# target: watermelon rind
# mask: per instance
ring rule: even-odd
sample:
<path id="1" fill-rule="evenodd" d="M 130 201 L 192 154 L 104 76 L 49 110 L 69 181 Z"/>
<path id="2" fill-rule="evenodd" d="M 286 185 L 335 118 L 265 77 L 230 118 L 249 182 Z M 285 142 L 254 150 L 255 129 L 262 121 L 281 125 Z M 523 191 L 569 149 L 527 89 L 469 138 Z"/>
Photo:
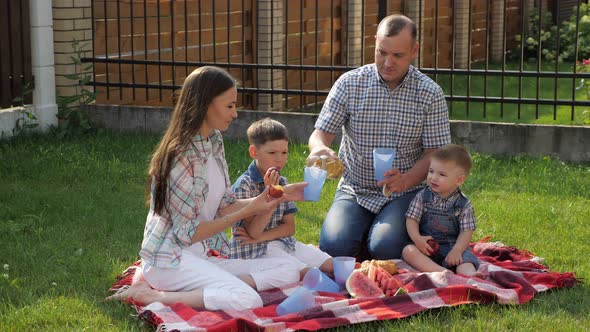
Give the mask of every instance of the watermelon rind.
<path id="1" fill-rule="evenodd" d="M 394 296 L 398 296 L 408 294 L 408 292 L 402 287 L 400 287 L 396 292 L 394 295 Z"/>
<path id="2" fill-rule="evenodd" d="M 360 271 L 353 271 L 347 279 L 346 284 L 346 288 L 348 292 L 352 297 L 357 298 L 380 298 L 385 297 L 385 295 L 375 282 L 371 280 Z"/>

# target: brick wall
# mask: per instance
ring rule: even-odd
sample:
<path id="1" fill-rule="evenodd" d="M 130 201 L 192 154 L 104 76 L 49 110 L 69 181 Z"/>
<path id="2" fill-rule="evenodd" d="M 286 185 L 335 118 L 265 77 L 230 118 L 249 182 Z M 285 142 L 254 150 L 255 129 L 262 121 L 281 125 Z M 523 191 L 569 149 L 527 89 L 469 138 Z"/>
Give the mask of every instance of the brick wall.
<path id="1" fill-rule="evenodd" d="M 55 82 L 58 96 L 70 96 L 78 94 L 80 87 L 77 81 L 65 77 L 66 75 L 77 74 L 83 74 L 82 67 L 75 65 L 71 57 L 77 55 L 73 46 L 74 40 L 79 42 L 79 46 L 82 51 L 81 57 L 92 57 L 92 35 L 91 6 L 92 0 L 52 0 L 53 25 L 54 33 Z M 93 72 L 90 68 L 89 73 Z"/>

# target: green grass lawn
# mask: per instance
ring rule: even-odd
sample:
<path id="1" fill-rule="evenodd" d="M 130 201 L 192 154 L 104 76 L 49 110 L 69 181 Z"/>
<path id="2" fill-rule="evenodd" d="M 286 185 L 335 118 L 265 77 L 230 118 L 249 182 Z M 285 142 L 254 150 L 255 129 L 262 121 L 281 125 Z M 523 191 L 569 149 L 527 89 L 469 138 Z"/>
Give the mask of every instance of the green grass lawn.
<path id="1" fill-rule="evenodd" d="M 587 99 L 584 91 L 574 89 L 580 81 L 569 78 L 559 78 L 509 77 L 472 75 L 469 82 L 467 76 L 461 75 L 448 75 L 430 75 L 443 89 L 445 95 L 464 96 L 479 96 L 513 98 L 519 98 L 571 100 L 583 101 Z M 479 102 L 450 102 L 449 107 L 451 119 L 460 120 L 519 123 L 565 125 L 590 125 L 590 113 L 586 112 L 590 107 L 577 106 L 572 110 L 572 106 L 566 106 L 514 104 L 508 103 L 504 104 L 489 102 L 485 103 Z M 537 62 L 524 62 L 522 71 L 537 71 Z M 555 63 L 542 63 L 541 72 L 556 72 Z M 561 63 L 558 69 L 561 72 L 573 72 L 573 63 Z M 506 64 L 505 70 L 520 70 L 520 63 L 511 61 Z M 488 70 L 502 70 L 502 64 L 488 64 Z M 472 65 L 472 69 L 486 69 L 484 63 L 476 63 Z"/>
<path id="2" fill-rule="evenodd" d="M 103 302 L 116 275 L 138 258 L 147 209 L 144 203 L 144 181 L 150 153 L 158 141 L 158 136 L 101 133 L 64 140 L 49 136 L 21 137 L 11 141 L 0 141 L 0 317 L 0 331 L 68 330 L 113 331 L 147 331 L 152 330 L 136 320 L 134 310 L 126 304 Z M 547 158 L 504 158 L 474 154 L 475 168 L 463 189 L 475 205 L 478 227 L 473 240 L 490 235 L 497 241 L 527 249 L 545 258 L 551 269 L 557 271 L 575 271 L 579 277 L 589 280 L 590 272 L 589 254 L 590 224 L 590 165 L 568 164 Z M 527 304 L 519 306 L 487 305 L 470 305 L 432 310 L 401 320 L 353 325 L 352 331 L 399 330 L 467 330 L 471 331 L 542 330 L 576 331 L 590 325 L 590 286 L 581 285 L 574 288 L 542 293 Z M 297 238 L 304 242 L 317 243 L 321 224 L 337 184 L 329 180 L 319 203 L 298 203 Z M 250 161 L 244 141 L 225 143 L 232 180 L 245 170 Z M 301 181 L 307 149 L 305 145 L 292 144 L 289 161 L 283 173 L 292 182 Z M 336 330 L 350 330 L 348 326 Z"/>

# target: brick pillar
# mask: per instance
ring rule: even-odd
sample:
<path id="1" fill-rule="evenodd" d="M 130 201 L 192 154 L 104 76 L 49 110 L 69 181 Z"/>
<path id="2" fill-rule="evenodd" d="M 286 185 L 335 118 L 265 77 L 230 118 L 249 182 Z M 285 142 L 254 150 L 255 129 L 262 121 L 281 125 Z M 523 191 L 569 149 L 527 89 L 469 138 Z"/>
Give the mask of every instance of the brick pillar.
<path id="1" fill-rule="evenodd" d="M 257 45 L 258 53 L 257 58 L 258 64 L 284 64 L 284 51 L 285 43 L 283 31 L 284 22 L 283 11 L 283 0 L 257 0 L 258 12 L 258 22 Z M 283 72 L 282 70 L 262 69 L 257 69 L 257 75 L 259 88 L 269 89 L 273 88 L 278 89 L 283 89 L 285 85 Z M 283 106 L 283 96 L 279 94 L 268 94 L 260 93 L 258 96 L 257 109 L 263 111 L 270 111 L 281 110 Z"/>
<path id="2" fill-rule="evenodd" d="M 405 15 L 409 18 L 413 20 L 417 27 L 417 38 L 420 43 L 424 38 L 423 34 L 424 32 L 424 12 L 425 0 L 416 0 L 414 1 L 408 1 L 406 4 L 406 13 Z M 420 62 L 423 62 L 422 57 L 423 52 L 423 48 L 420 46 L 419 52 L 419 56 Z M 414 62 L 414 66 L 421 66 L 422 63 L 418 64 L 418 58 Z"/>
<path id="3" fill-rule="evenodd" d="M 362 35 L 362 26 L 363 22 L 362 13 L 362 0 L 351 0 L 347 1 L 346 22 L 347 39 L 343 45 L 344 49 L 344 54 L 346 54 L 346 64 L 349 66 L 361 66 L 363 63 L 362 44 L 364 39 Z"/>
<path id="4" fill-rule="evenodd" d="M 490 53 L 491 61 L 496 62 L 501 62 L 504 56 L 504 32 L 505 28 L 504 1 L 498 1 L 493 3 L 491 7 L 490 20 L 490 24 L 492 28 L 490 32 Z"/>
<path id="5" fill-rule="evenodd" d="M 455 34 L 454 38 L 455 44 L 454 64 L 455 68 L 467 68 L 469 64 L 469 47 L 471 47 L 469 40 L 469 16 L 471 12 L 469 5 L 469 0 L 455 0 L 454 16 Z"/>
<path id="6" fill-rule="evenodd" d="M 58 96 L 71 96 L 79 94 L 81 88 L 78 82 L 74 80 L 66 78 L 65 75 L 78 74 L 82 74 L 82 67 L 87 67 L 88 65 L 79 66 L 74 64 L 71 58 L 77 56 L 72 44 L 74 40 L 78 41 L 82 51 L 81 57 L 92 57 L 92 35 L 91 8 L 92 0 L 52 0 L 54 37 L 55 79 L 57 92 Z M 91 69 L 85 73 L 93 74 Z M 92 87 L 87 87 L 86 88 L 92 91 Z"/>

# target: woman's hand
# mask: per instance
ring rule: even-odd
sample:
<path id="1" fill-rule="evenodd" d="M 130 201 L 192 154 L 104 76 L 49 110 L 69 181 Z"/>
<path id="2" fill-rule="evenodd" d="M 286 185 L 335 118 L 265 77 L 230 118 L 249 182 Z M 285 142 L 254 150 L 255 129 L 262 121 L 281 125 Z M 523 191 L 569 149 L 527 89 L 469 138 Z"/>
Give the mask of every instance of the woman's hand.
<path id="1" fill-rule="evenodd" d="M 284 196 L 278 199 L 274 199 L 270 198 L 269 194 L 270 186 L 266 186 L 265 190 L 259 195 L 251 201 L 248 204 L 245 208 L 248 216 L 256 215 L 261 214 L 272 213 L 280 203 L 285 201 Z"/>
<path id="2" fill-rule="evenodd" d="M 280 198 L 283 201 L 303 201 L 303 194 L 304 188 L 309 184 L 306 182 L 300 182 L 296 183 L 290 184 L 283 186 L 284 195 Z"/>

